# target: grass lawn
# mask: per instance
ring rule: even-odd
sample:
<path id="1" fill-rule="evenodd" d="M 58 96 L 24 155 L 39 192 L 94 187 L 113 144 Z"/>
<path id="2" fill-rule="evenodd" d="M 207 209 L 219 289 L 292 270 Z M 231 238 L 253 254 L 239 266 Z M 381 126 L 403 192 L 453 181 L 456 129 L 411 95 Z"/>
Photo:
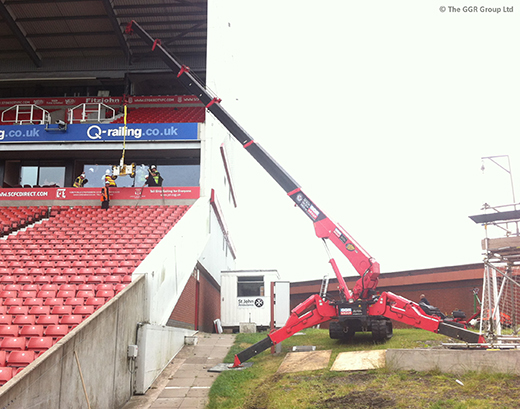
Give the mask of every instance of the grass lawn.
<path id="1" fill-rule="evenodd" d="M 353 341 L 345 342 L 329 339 L 328 330 L 306 329 L 303 335 L 294 336 L 282 342 L 282 354 L 272 356 L 268 350 L 251 359 L 253 367 L 240 371 L 225 371 L 217 378 L 210 391 L 209 409 L 261 409 L 346 408 L 350 409 L 397 408 L 460 409 L 515 408 L 520 407 L 520 377 L 502 374 L 470 373 L 459 376 L 434 372 L 422 372 L 408 371 L 390 372 L 384 369 L 350 372 L 331 372 L 330 368 L 339 353 L 347 351 L 400 348 L 422 348 L 436 346 L 447 341 L 447 337 L 416 329 L 404 329 L 394 330 L 394 337 L 385 344 L 375 344 L 371 339 L 371 334 L 357 334 Z M 317 350 L 333 350 L 328 369 L 285 374 L 276 373 L 287 352 L 295 345 L 315 345 Z M 226 358 L 225 362 L 233 362 L 234 355 L 268 335 L 263 334 L 238 334 L 234 345 Z M 462 381 L 462 386 L 456 380 Z"/>

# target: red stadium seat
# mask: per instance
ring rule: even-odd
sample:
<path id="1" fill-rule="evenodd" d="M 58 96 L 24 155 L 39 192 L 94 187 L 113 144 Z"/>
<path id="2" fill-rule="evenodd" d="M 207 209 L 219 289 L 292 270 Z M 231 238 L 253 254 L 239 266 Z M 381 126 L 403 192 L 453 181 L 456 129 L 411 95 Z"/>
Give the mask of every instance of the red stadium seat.
<path id="1" fill-rule="evenodd" d="M 5 284 L 15 284 L 17 281 L 17 277 L 13 275 L 11 275 L 5 276 L 5 275 L 0 278 L 0 283 Z"/>
<path id="2" fill-rule="evenodd" d="M 28 314 L 29 315 L 17 315 L 13 317 L 13 319 L 12 324 L 21 326 L 28 325 L 35 325 L 36 316 L 32 315 Z"/>
<path id="3" fill-rule="evenodd" d="M 55 298 L 57 293 L 57 291 L 55 290 L 42 290 L 37 293 L 37 297 L 40 298 L 46 299 L 49 298 Z"/>
<path id="4" fill-rule="evenodd" d="M 94 313 L 95 309 L 94 306 L 90 305 L 86 306 L 76 306 L 73 311 L 73 315 L 77 315 L 88 316 Z"/>
<path id="5" fill-rule="evenodd" d="M 37 317 L 36 322 L 37 325 L 42 325 L 46 326 L 53 325 L 58 325 L 59 323 L 59 316 L 57 315 L 43 315 Z"/>
<path id="6" fill-rule="evenodd" d="M 19 335 L 20 327 L 17 325 L 0 325 L 0 337 L 16 337 Z"/>
<path id="7" fill-rule="evenodd" d="M 55 276 L 52 278 L 52 282 L 58 284 L 62 284 L 69 283 L 69 277 L 67 276 L 61 275 L 57 275 L 59 276 Z"/>
<path id="8" fill-rule="evenodd" d="M 41 285 L 52 282 L 51 281 L 51 278 L 48 276 L 43 275 L 35 277 L 34 282 L 34 284 L 38 284 Z"/>
<path id="9" fill-rule="evenodd" d="M 30 308 L 29 315 L 35 316 L 44 315 L 50 315 L 50 306 L 34 306 Z"/>
<path id="10" fill-rule="evenodd" d="M 35 360 L 36 356 L 34 351 L 12 351 L 7 357 L 7 365 L 15 367 L 23 367 L 28 365 Z"/>
<path id="11" fill-rule="evenodd" d="M 7 352 L 5 351 L 1 351 L 0 349 L 0 367 L 5 367 L 6 365 L 6 358 Z"/>
<path id="12" fill-rule="evenodd" d="M 64 336 L 69 332 L 69 329 L 67 325 L 49 325 L 44 332 L 46 337 L 52 337 L 56 339 L 60 339 Z"/>
<path id="13" fill-rule="evenodd" d="M 109 299 L 113 297 L 114 297 L 115 293 L 114 290 L 98 290 L 96 293 L 95 297 Z"/>
<path id="14" fill-rule="evenodd" d="M 104 283 L 107 284 L 119 284 L 121 281 L 121 276 L 111 275 L 113 276 L 109 276 L 105 277 Z"/>
<path id="15" fill-rule="evenodd" d="M 64 300 L 62 299 L 64 298 L 48 298 L 44 300 L 44 305 L 51 306 L 58 306 L 63 305 Z"/>
<path id="16" fill-rule="evenodd" d="M 35 284 L 26 284 L 22 286 L 22 291 L 35 291 L 35 297 L 37 292 L 40 288 L 39 285 Z"/>
<path id="17" fill-rule="evenodd" d="M 13 368 L 9 367 L 5 367 L 5 363 L 4 361 L 4 365 L 0 367 L 0 385 L 4 385 L 6 383 L 14 376 L 13 373 Z M 0 353 L 3 352 L 5 355 L 5 351 L 1 351 L 0 350 Z M 5 362 L 5 357 L 4 360 Z"/>
<path id="18" fill-rule="evenodd" d="M 17 297 L 18 293 L 18 291 L 7 291 L 5 290 L 0 292 L 0 298 L 6 299 L 7 298 L 13 298 Z"/>
<path id="19" fill-rule="evenodd" d="M 7 336 L 9 337 L 4 337 L 0 343 L 0 348 L 7 351 L 22 350 L 22 351 L 26 349 L 26 339 L 25 337 L 13 336 Z"/>
<path id="20" fill-rule="evenodd" d="M 31 337 L 27 342 L 27 350 L 30 351 L 44 351 L 52 347 L 54 343 L 54 341 L 52 337 Z"/>
<path id="21" fill-rule="evenodd" d="M 90 297 L 86 299 L 85 303 L 86 307 L 90 305 L 95 307 L 96 309 L 105 304 L 105 299 L 100 297 Z"/>
<path id="22" fill-rule="evenodd" d="M 8 307 L 13 306 L 22 306 L 23 304 L 23 300 L 24 299 L 16 297 L 18 298 L 5 298 L 2 304 Z"/>
<path id="23" fill-rule="evenodd" d="M 102 276 L 107 276 L 112 274 L 112 270 L 111 268 L 101 267 L 95 269 L 95 275 Z"/>
<path id="24" fill-rule="evenodd" d="M 70 327 L 79 325 L 83 320 L 83 316 L 79 315 L 66 315 L 62 317 L 60 321 L 60 325 L 66 325 Z"/>
<path id="25" fill-rule="evenodd" d="M 86 276 L 82 275 L 78 275 L 74 276 L 71 276 L 69 280 L 69 284 L 81 284 L 86 282 Z"/>
<path id="26" fill-rule="evenodd" d="M 60 305 L 58 306 L 54 306 L 51 311 L 51 315 L 60 315 L 58 316 L 71 315 L 72 313 L 72 306 L 68 305 Z"/>
<path id="27" fill-rule="evenodd" d="M 127 286 L 127 284 L 116 284 L 114 288 L 117 294 L 119 292 Z"/>
<path id="28" fill-rule="evenodd" d="M 97 284 L 105 282 L 104 281 L 104 277 L 102 276 L 89 276 L 87 279 L 87 283 Z"/>
<path id="29" fill-rule="evenodd" d="M 13 315 L 27 315 L 28 311 L 29 311 L 29 307 L 25 306 L 12 306 L 8 308 L 8 314 Z"/>
<path id="30" fill-rule="evenodd" d="M 79 298 L 85 298 L 94 297 L 95 293 L 95 291 L 93 290 L 78 290 L 76 294 L 76 297 Z"/>
<path id="31" fill-rule="evenodd" d="M 21 298 L 25 299 L 28 298 L 35 298 L 37 293 L 37 290 L 22 290 L 18 292 L 18 297 Z"/>
<path id="32" fill-rule="evenodd" d="M 11 325 L 13 320 L 13 316 L 11 315 L 3 314 L 1 315 L 0 316 L 0 325 Z"/>
<path id="33" fill-rule="evenodd" d="M 77 291 L 63 290 L 60 289 L 57 294 L 56 297 L 59 298 L 67 298 L 74 297 Z"/>
<path id="34" fill-rule="evenodd" d="M 84 305 L 85 298 L 84 300 L 84 298 L 73 297 L 65 299 L 64 304 L 64 305 L 69 306 L 73 306 Z"/>
<path id="35" fill-rule="evenodd" d="M 43 330 L 43 325 L 26 325 L 21 327 L 20 332 L 19 331 L 20 336 L 29 337 L 42 337 L 44 329 Z"/>
<path id="36" fill-rule="evenodd" d="M 28 298 L 24 299 L 23 305 L 26 306 L 32 307 L 33 306 L 39 306 L 43 305 L 43 298 L 39 298 L 33 297 L 35 298 Z"/>
<path id="37" fill-rule="evenodd" d="M 77 286 L 76 284 L 72 284 L 68 283 L 70 284 L 63 284 L 59 286 L 59 290 L 62 291 L 71 291 L 75 293 L 77 290 Z"/>

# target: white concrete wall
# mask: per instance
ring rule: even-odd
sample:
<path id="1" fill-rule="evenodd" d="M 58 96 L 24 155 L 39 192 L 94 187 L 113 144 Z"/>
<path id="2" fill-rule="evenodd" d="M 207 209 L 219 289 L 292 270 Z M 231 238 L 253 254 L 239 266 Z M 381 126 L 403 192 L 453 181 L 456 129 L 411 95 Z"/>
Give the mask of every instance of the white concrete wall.
<path id="1" fill-rule="evenodd" d="M 219 285 L 221 282 L 221 278 L 220 271 L 231 270 L 235 268 L 235 261 L 229 248 L 224 238 L 224 235 L 218 222 L 213 209 L 211 209 L 209 221 L 210 236 L 207 243 L 206 247 L 200 257 L 199 261 L 215 280 Z"/>
<path id="2" fill-rule="evenodd" d="M 139 354 L 136 363 L 135 394 L 144 394 L 156 378 L 158 377 L 165 367 L 182 348 L 184 345 L 184 337 L 193 335 L 195 331 L 179 328 L 151 325 L 145 324 L 139 328 L 137 344 L 139 348 Z"/>
<path id="3" fill-rule="evenodd" d="M 147 295 L 146 299 L 150 310 L 149 323 L 153 325 L 166 325 L 172 311 L 175 306 L 209 239 L 209 206 L 207 198 L 200 198 L 188 211 L 175 226 L 152 251 L 138 267 L 133 274 L 134 278 L 140 275 L 145 275 L 147 283 Z"/>

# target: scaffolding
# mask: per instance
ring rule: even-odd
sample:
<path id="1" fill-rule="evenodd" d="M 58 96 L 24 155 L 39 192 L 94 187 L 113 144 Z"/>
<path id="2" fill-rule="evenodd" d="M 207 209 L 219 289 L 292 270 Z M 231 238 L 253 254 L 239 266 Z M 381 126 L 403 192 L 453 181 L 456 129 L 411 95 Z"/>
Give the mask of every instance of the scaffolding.
<path id="1" fill-rule="evenodd" d="M 482 295 L 479 323 L 480 331 L 488 341 L 498 347 L 508 345 L 516 347 L 520 346 L 520 236 L 519 229 L 520 217 L 519 204 L 506 205 L 493 207 L 485 204 L 483 208 L 484 214 L 469 217 L 474 221 L 484 226 L 485 237 L 482 241 L 482 247 L 484 258 L 484 271 Z"/>

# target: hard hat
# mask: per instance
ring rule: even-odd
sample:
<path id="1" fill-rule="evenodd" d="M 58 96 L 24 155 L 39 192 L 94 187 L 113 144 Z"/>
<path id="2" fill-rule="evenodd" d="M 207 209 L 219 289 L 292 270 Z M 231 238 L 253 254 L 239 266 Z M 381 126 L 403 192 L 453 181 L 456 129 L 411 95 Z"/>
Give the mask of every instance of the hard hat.
<path id="1" fill-rule="evenodd" d="M 156 165 L 151 165 L 150 168 L 152 169 L 156 169 Z"/>

